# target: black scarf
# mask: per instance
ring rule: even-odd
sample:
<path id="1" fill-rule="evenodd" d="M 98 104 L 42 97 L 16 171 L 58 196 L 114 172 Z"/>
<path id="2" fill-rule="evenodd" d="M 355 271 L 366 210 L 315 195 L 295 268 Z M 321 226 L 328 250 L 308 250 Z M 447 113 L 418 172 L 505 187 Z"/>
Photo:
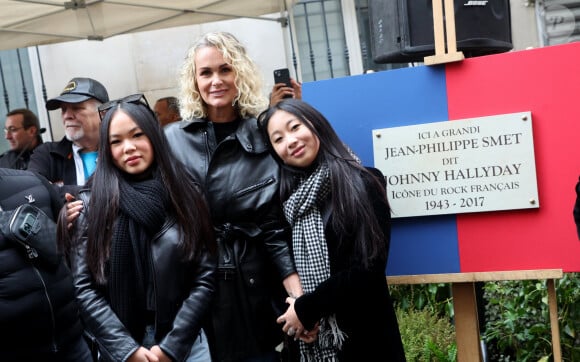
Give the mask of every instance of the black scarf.
<path id="1" fill-rule="evenodd" d="M 119 189 L 120 193 L 119 210 L 119 215 L 114 227 L 111 245 L 110 268 L 108 291 L 110 296 L 111 306 L 121 321 L 129 330 L 134 339 L 138 341 L 142 339 L 146 323 L 145 314 L 147 310 L 146 291 L 151 271 L 149 243 L 152 237 L 162 228 L 166 215 L 166 205 L 168 201 L 168 196 L 166 188 L 159 178 L 155 178 L 134 182 L 120 179 Z"/>

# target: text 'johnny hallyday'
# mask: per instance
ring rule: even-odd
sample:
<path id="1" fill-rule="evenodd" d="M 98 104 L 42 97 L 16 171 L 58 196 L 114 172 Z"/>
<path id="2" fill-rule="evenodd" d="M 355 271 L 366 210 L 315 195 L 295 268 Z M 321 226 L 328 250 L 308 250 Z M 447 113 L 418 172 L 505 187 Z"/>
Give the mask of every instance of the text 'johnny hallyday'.
<path id="1" fill-rule="evenodd" d="M 452 140 L 422 144 L 410 145 L 399 147 L 385 147 L 386 155 L 385 159 L 391 159 L 400 157 L 477 149 L 504 146 L 510 146 L 520 144 L 522 137 L 522 133 L 508 133 L 499 135 L 456 140 Z M 440 182 L 503 176 L 512 176 L 520 174 L 521 163 L 513 163 L 511 164 L 484 166 L 461 169 L 451 169 L 443 171 L 433 171 L 396 175 L 386 175 L 385 178 L 389 185 L 400 185 L 430 182 Z M 479 127 L 467 127 L 462 129 L 454 129 L 439 131 L 419 133 L 419 139 L 429 139 L 441 137 L 461 136 L 467 134 L 479 133 Z M 456 158 L 449 158 L 447 154 L 443 164 L 457 164 Z"/>

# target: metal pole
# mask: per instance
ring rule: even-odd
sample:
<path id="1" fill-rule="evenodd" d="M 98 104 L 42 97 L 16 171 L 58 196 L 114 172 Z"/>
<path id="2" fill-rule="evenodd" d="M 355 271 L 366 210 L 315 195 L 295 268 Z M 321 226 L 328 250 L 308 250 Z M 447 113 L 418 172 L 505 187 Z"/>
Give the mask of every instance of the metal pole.
<path id="1" fill-rule="evenodd" d="M 19 49 L 16 49 L 17 57 L 18 61 L 19 69 L 22 85 L 22 90 L 26 108 L 29 108 L 29 101 L 26 87 L 24 77 Z"/>
<path id="2" fill-rule="evenodd" d="M 0 76 L 2 80 L 3 91 L 4 99 L 7 111 L 10 111 L 9 100 L 9 98 L 6 87 L 4 76 L 1 57 L 0 58 Z"/>
<path id="3" fill-rule="evenodd" d="M 38 46 L 35 46 L 36 50 L 37 58 L 38 62 L 38 66 L 40 73 L 42 87 L 43 105 L 44 110 L 45 108 L 47 118 L 48 126 L 48 131 L 50 135 L 50 139 L 54 141 L 52 127 L 50 116 L 48 111 L 44 105 L 46 104 L 47 100 L 47 93 L 45 84 L 44 80 L 42 67 L 39 53 Z"/>
<path id="4" fill-rule="evenodd" d="M 326 12 L 324 2 L 324 0 L 322 0 L 321 3 L 323 25 L 324 29 L 325 41 L 327 49 L 326 48 L 327 55 L 327 59 L 329 66 L 331 78 L 334 78 L 333 61 L 332 57 L 332 53 L 330 45 L 328 27 L 326 16 Z"/>

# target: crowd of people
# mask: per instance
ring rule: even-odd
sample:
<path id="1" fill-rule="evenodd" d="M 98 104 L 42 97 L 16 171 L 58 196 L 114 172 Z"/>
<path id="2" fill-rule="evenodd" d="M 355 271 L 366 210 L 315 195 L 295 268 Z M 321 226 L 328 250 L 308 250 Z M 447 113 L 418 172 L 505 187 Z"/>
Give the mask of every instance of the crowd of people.
<path id="1" fill-rule="evenodd" d="M 41 208 L 57 227 L 57 232 L 45 240 L 59 250 L 59 264 L 49 265 L 6 234 L 0 232 L 0 324 L 12 332 L 0 340 L 0 361 L 204 361 L 235 362 L 354 361 L 367 360 L 406 361 L 402 343 L 385 276 L 390 237 L 390 212 L 381 171 L 363 165 L 351 149 L 341 141 L 324 116 L 301 98 L 301 84 L 292 78 L 290 84 L 276 84 L 268 98 L 263 92 L 260 72 L 241 42 L 228 32 L 213 32 L 203 35 L 188 51 L 179 78 L 179 96 L 158 99 L 152 109 L 142 93 L 110 101 L 107 89 L 96 79 L 77 77 L 70 80 L 59 95 L 46 101 L 47 110 L 60 109 L 65 135 L 61 141 L 42 142 L 38 118 L 27 109 L 14 110 L 7 115 L 5 133 L 11 149 L 0 157 L 0 205 L 3 213 L 9 213 L 25 201 Z"/>

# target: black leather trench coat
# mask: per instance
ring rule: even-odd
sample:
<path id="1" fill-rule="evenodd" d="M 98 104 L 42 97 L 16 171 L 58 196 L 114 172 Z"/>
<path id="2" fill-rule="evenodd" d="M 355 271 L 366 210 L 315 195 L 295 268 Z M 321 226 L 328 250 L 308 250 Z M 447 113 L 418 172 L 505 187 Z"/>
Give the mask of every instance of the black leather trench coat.
<path id="1" fill-rule="evenodd" d="M 186 120 L 168 125 L 165 130 L 175 158 L 183 163 L 205 190 L 218 238 L 219 256 L 216 298 L 212 304 L 212 327 L 207 329 L 214 361 L 229 361 L 270 351 L 281 341 L 281 327 L 274 322 L 280 311 L 272 307 L 272 302 L 280 302 L 282 308 L 284 299 L 280 291 L 282 279 L 295 272 L 295 268 L 288 243 L 290 237 L 289 228 L 282 214 L 278 196 L 279 180 L 279 167 L 270 154 L 255 118 L 241 120 L 235 133 L 217 143 L 212 123 L 202 119 Z"/>

